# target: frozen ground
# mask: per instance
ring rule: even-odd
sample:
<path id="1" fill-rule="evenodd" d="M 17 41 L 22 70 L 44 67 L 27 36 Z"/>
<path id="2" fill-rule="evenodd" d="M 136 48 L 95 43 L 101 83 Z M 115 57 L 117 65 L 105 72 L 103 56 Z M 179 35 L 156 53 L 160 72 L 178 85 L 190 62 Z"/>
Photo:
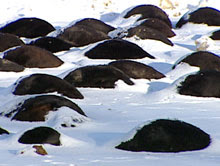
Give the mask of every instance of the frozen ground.
<path id="1" fill-rule="evenodd" d="M 182 65 L 172 71 L 172 67 L 178 59 L 196 51 L 195 40 L 210 33 L 220 27 L 209 27 L 205 25 L 198 25 L 188 24 L 180 29 L 172 29 L 177 35 L 170 39 L 174 44 L 173 48 L 158 41 L 148 40 L 137 40 L 133 38 L 128 40 L 134 42 L 151 54 L 157 58 L 153 60 L 146 59 L 148 58 L 136 60 L 149 65 L 166 75 L 166 78 L 151 81 L 145 80 L 134 80 L 135 86 L 129 86 L 121 81 L 118 82 L 116 89 L 101 89 L 79 88 L 79 90 L 84 96 L 84 100 L 72 100 L 81 107 L 88 117 L 85 121 L 74 128 L 63 128 L 59 127 L 60 121 L 64 120 L 68 120 L 71 114 L 68 108 L 60 108 L 60 115 L 49 114 L 46 122 L 33 123 L 12 121 L 3 117 L 0 118 L 0 126 L 13 133 L 8 136 L 4 135 L 0 136 L 0 166 L 22 165 L 23 166 L 35 166 L 39 165 L 44 166 L 54 165 L 77 166 L 146 166 L 158 166 L 165 165 L 174 166 L 178 164 L 180 166 L 219 166 L 220 160 L 220 114 L 219 110 L 220 104 L 219 99 L 213 98 L 200 98 L 178 95 L 176 92 L 176 87 L 180 79 L 185 75 L 199 70 L 198 68 Z M 130 7 L 144 3 L 159 5 L 159 1 L 151 0 L 83 0 L 79 1 L 73 0 L 9 0 L 0 3 L 0 24 L 2 27 L 6 23 L 21 17 L 28 17 L 32 16 L 44 19 L 54 25 L 57 29 L 65 27 L 78 19 L 89 17 L 100 19 L 111 25 L 124 28 L 134 20 L 127 21 L 122 19 L 121 15 L 124 10 Z M 211 145 L 207 148 L 200 151 L 177 153 L 169 153 L 127 152 L 113 148 L 127 136 L 132 129 L 147 121 L 155 120 L 161 118 L 178 119 L 194 125 L 200 128 L 211 135 L 212 141 Z M 12 95 L 11 91 L 13 87 L 13 83 L 20 77 L 34 73 L 46 73 L 58 76 L 62 78 L 70 71 L 78 67 L 93 64 L 102 64 L 109 63 L 111 60 L 90 60 L 83 56 L 84 52 L 96 44 L 94 44 L 81 48 L 73 48 L 69 51 L 55 54 L 65 62 L 61 67 L 50 69 L 25 69 L 23 73 L 3 72 L 0 73 L 0 111 L 11 109 L 14 105 L 28 96 L 22 97 Z M 62 133 L 62 146 L 56 147 L 49 145 L 44 146 L 49 155 L 45 156 L 40 156 L 34 153 L 30 145 L 19 144 L 17 140 L 23 132 L 37 126 L 46 126 L 50 126 Z M 178 3 L 175 10 L 165 9 L 174 25 L 183 14 L 188 11 L 198 7 L 199 0 L 185 0 L 180 2 L 173 0 Z M 220 3 L 215 0 L 209 0 L 205 5 L 220 9 Z M 219 54 L 220 43 L 215 42 L 215 47 L 211 47 L 209 51 Z M 26 152 L 20 155 L 21 150 Z"/>

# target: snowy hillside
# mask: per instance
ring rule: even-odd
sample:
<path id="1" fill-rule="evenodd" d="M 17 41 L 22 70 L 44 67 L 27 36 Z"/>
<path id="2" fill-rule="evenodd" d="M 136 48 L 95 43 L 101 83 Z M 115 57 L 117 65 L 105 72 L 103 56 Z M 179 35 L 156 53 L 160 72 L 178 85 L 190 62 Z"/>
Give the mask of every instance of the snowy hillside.
<path id="1" fill-rule="evenodd" d="M 126 37 L 125 40 L 136 44 L 156 59 L 144 58 L 133 60 L 150 66 L 166 76 L 160 79 L 131 79 L 135 85 L 129 85 L 120 79 L 114 89 L 92 88 L 77 88 L 84 98 L 80 99 L 67 98 L 75 103 L 82 109 L 86 116 L 73 112 L 70 108 L 65 106 L 58 108 L 58 111 L 48 113 L 44 122 L 28 122 L 12 120 L 4 115 L 15 109 L 19 103 L 31 97 L 39 96 L 37 94 L 19 95 L 14 95 L 15 83 L 19 80 L 36 73 L 42 73 L 64 78 L 72 71 L 78 68 L 90 65 L 103 65 L 113 61 L 109 59 L 91 59 L 85 56 L 86 52 L 95 47 L 102 41 L 79 47 L 71 47 L 70 50 L 53 53 L 64 62 L 61 66 L 53 68 L 26 68 L 21 72 L 0 72 L 0 113 L 0 127 L 7 130 L 10 134 L 0 135 L 0 157 L 2 166 L 29 166 L 50 166 L 54 165 L 75 166 L 146 166 L 157 166 L 166 165 L 173 166 L 177 164 L 181 166 L 219 166 L 220 160 L 220 114 L 219 110 L 220 104 L 220 99 L 212 97 L 200 97 L 181 95 L 177 93 L 177 87 L 188 75 L 199 71 L 199 67 L 194 67 L 184 63 L 172 69 L 173 65 L 191 53 L 196 52 L 201 43 L 208 39 L 207 51 L 220 55 L 220 41 L 207 38 L 213 32 L 220 29 L 220 26 L 208 26 L 204 24 L 198 24 L 188 23 L 177 29 L 175 25 L 186 12 L 195 10 L 200 7 L 212 7 L 220 10 L 220 3 L 215 0 L 172 0 L 172 8 L 160 4 L 160 0 L 79 0 L 10 0 L 0 3 L 0 28 L 19 18 L 30 17 L 36 17 L 47 21 L 57 29 L 47 36 L 55 36 L 69 26 L 84 18 L 96 18 L 117 29 L 109 34 L 113 36 L 122 30 L 126 30 L 134 25 L 139 17 L 124 18 L 125 14 L 135 6 L 143 4 L 152 4 L 161 8 L 167 13 L 172 24 L 172 31 L 177 35 L 168 39 L 175 45 L 171 46 L 160 41 L 148 39 L 144 40 L 136 37 Z M 207 148 L 200 150 L 175 153 L 133 152 L 116 149 L 115 147 L 123 141 L 130 138 L 136 128 L 141 125 L 159 119 L 180 120 L 193 125 L 199 128 L 210 135 L 211 143 Z M 32 145 L 19 143 L 19 139 L 24 132 L 38 126 L 49 126 L 60 133 L 61 146 L 55 146 L 47 144 L 42 145 L 48 154 L 44 156 L 36 154 Z M 28 43 L 35 39 L 22 38 L 23 42 Z M 52 92 L 48 94 L 62 96 L 62 93 Z M 5 52 L 1 52 L 1 59 Z"/>

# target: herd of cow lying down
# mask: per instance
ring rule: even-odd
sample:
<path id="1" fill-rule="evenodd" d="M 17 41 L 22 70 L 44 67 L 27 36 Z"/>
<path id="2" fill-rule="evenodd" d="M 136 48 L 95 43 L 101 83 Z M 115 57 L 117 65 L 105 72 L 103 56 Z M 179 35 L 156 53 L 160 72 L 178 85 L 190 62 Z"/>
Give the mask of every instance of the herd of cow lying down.
<path id="1" fill-rule="evenodd" d="M 66 63 L 54 54 L 62 51 L 65 52 L 72 48 L 83 47 L 96 43 L 96 45 L 85 52 L 84 56 L 90 59 L 107 59 L 112 61 L 107 64 L 91 65 L 78 68 L 68 73 L 62 78 L 53 75 L 38 73 L 19 78 L 13 85 L 11 94 L 20 96 L 25 95 L 35 95 L 20 103 L 11 110 L 1 110 L 1 116 L 9 118 L 16 121 L 24 121 L 34 123 L 40 121 L 46 121 L 46 115 L 52 111 L 56 112 L 61 107 L 68 107 L 81 116 L 87 118 L 86 114 L 77 104 L 73 102 L 73 99 L 84 99 L 83 95 L 78 88 L 115 88 L 117 80 L 121 80 L 132 87 L 135 84 L 133 79 L 143 79 L 152 80 L 164 78 L 166 75 L 150 66 L 135 60 L 145 58 L 155 59 L 156 57 L 140 47 L 140 46 L 125 39 L 130 38 L 138 38 L 138 40 L 143 40 L 148 39 L 162 41 L 160 43 L 173 47 L 172 37 L 177 36 L 172 29 L 182 29 L 186 23 L 203 24 L 210 26 L 220 26 L 220 11 L 209 7 L 198 8 L 197 10 L 187 13 L 178 21 L 176 25 L 172 24 L 167 14 L 159 7 L 152 5 L 139 5 L 129 10 L 123 15 L 124 19 L 138 16 L 134 24 L 127 29 L 121 29 L 94 18 L 87 18 L 79 20 L 63 29 L 56 29 L 48 22 L 40 18 L 21 18 L 7 24 L 0 28 L 0 50 L 2 54 L 0 61 L 0 71 L 5 72 L 22 72 L 27 68 L 56 68 Z M 161 152 L 178 152 L 204 149 L 211 144 L 211 136 L 197 127 L 180 120 L 158 119 L 140 128 L 132 138 L 115 146 L 118 149 L 138 152 L 138 151 Z M 192 66 L 200 67 L 200 71 L 186 76 L 176 88 L 176 92 L 182 95 L 188 95 L 198 97 L 220 97 L 220 60 L 219 56 L 204 49 L 183 57 L 173 65 L 172 70 L 182 63 L 186 63 Z M 18 140 L 19 143 L 28 144 L 49 144 L 57 146 L 63 145 L 60 139 L 60 133 L 54 129 L 46 126 L 41 126 L 24 132 Z M 213 40 L 220 40 L 220 30 L 212 33 L 209 37 Z M 10 134 L 10 131 L 2 128 L 0 134 Z M 74 125 L 61 124 L 61 127 L 77 127 Z M 49 94 L 56 92 L 58 95 Z"/>

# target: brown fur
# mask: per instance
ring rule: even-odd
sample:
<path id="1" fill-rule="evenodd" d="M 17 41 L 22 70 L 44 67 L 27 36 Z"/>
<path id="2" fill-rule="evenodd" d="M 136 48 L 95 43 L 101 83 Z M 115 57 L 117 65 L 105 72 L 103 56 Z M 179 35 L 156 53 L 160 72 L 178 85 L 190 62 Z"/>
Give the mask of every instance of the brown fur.
<path id="1" fill-rule="evenodd" d="M 8 49 L 13 47 L 18 46 L 24 45 L 24 43 L 21 39 L 16 36 L 12 34 L 4 33 L 0 33 L 0 52 L 2 52 Z"/>
<path id="2" fill-rule="evenodd" d="M 49 93 L 53 92 L 57 92 L 65 96 L 72 98 L 79 99 L 83 99 L 83 96 L 73 85 L 66 81 L 57 77 L 51 75 L 43 74 L 33 74 L 28 77 L 26 77 L 18 82 L 16 86 L 15 84 L 15 89 L 13 93 L 13 94 L 18 95 L 36 94 Z"/>
<path id="3" fill-rule="evenodd" d="M 170 28 L 172 27 L 171 22 L 167 14 L 160 8 L 156 6 L 152 5 L 141 5 L 134 7 L 134 8 L 127 12 L 127 14 L 123 17 L 127 18 L 133 15 L 137 14 L 141 14 L 141 18 L 138 20 L 149 18 L 156 18 L 161 20 L 165 22 Z"/>
<path id="4" fill-rule="evenodd" d="M 130 77 L 136 79 L 159 79 L 165 77 L 163 74 L 157 71 L 153 68 L 149 66 L 142 63 L 137 62 L 129 60 L 117 60 L 119 61 L 114 61 L 108 64 L 115 67 L 121 70 Z"/>
<path id="5" fill-rule="evenodd" d="M 48 68 L 57 67 L 63 64 L 63 61 L 50 52 L 41 48 L 33 46 L 29 46 L 25 45 L 23 46 L 15 48 L 17 49 L 11 50 L 10 50 L 4 53 L 4 57 L 3 58 L 14 62 L 25 67 L 32 68 Z"/>
<path id="6" fill-rule="evenodd" d="M 33 38 L 34 38 L 47 35 L 49 33 L 55 30 L 55 29 L 51 24 L 44 20 L 38 18 L 32 17 L 28 18 L 21 18 L 6 25 L 4 27 L 0 28 L 0 32 L 6 33 L 10 33 L 20 37 Z"/>
<path id="7" fill-rule="evenodd" d="M 46 120 L 45 117 L 50 111 L 57 111 L 57 109 L 64 106 L 68 107 L 82 115 L 86 116 L 84 112 L 82 111 L 80 107 L 71 101 L 65 98 L 53 95 L 42 95 L 44 96 L 39 96 L 31 98 L 28 99 L 23 102 L 18 104 L 16 109 L 13 110 L 5 115 L 7 117 L 12 117 L 12 120 L 25 121 L 44 121 Z"/>
<path id="8" fill-rule="evenodd" d="M 79 68 L 69 73 L 64 79 L 65 80 L 73 84 L 77 87 L 83 87 L 102 88 L 114 88 L 115 86 L 115 82 L 119 80 L 122 80 L 129 85 L 133 85 L 134 84 L 127 75 L 120 70 L 117 69 L 117 68 L 106 65 L 98 65 L 96 66 L 87 66 Z"/>

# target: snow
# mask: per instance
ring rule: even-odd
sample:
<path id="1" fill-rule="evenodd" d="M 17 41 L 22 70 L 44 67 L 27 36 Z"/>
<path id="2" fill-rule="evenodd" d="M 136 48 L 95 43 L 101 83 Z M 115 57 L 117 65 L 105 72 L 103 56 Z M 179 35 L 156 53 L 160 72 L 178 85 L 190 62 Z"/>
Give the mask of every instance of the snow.
<path id="1" fill-rule="evenodd" d="M 174 43 L 173 47 L 167 45 L 159 41 L 149 40 L 140 40 L 136 38 L 127 38 L 126 40 L 136 43 L 150 54 L 156 57 L 156 59 L 143 58 L 136 61 L 152 66 L 157 70 L 166 75 L 166 77 L 159 80 L 147 80 L 141 79 L 137 80 L 131 79 L 135 82 L 135 86 L 130 86 L 119 80 L 115 89 L 77 88 L 84 96 L 84 100 L 71 100 L 80 106 L 87 116 L 86 118 L 73 112 L 68 107 L 63 107 L 58 110 L 59 113 L 53 112 L 47 116 L 48 120 L 44 122 L 26 122 L 12 121 L 5 117 L 0 117 L 0 127 L 8 130 L 12 134 L 0 136 L 0 158 L 2 166 L 22 165 L 23 166 L 34 165 L 48 166 L 52 165 L 79 166 L 92 166 L 96 165 L 105 166 L 135 166 L 153 165 L 155 166 L 166 165 L 173 166 L 177 164 L 180 166 L 192 165 L 197 166 L 219 166 L 220 160 L 220 115 L 219 111 L 220 103 L 218 98 L 202 98 L 187 96 L 177 95 L 176 88 L 186 75 L 200 70 L 196 67 L 192 67 L 184 63 L 179 65 L 172 71 L 172 67 L 177 61 L 197 50 L 196 41 L 201 41 L 213 31 L 219 29 L 219 27 L 209 27 L 205 25 L 195 25 L 190 23 L 179 29 L 173 29 L 177 36 L 169 39 Z M 131 0 L 127 1 L 121 0 L 83 0 L 79 1 L 67 0 L 40 0 L 36 1 L 24 0 L 10 0 L 1 2 L 0 11 L 1 18 L 0 22 L 0 26 L 22 17 L 37 17 L 46 20 L 56 27 L 57 33 L 64 28 L 83 18 L 97 18 L 115 27 L 119 27 L 123 30 L 132 25 L 138 17 L 133 17 L 129 19 L 122 18 L 126 11 L 137 5 L 144 4 L 150 4 L 159 5 L 159 0 Z M 139 126 L 145 123 L 161 118 L 178 119 L 199 127 L 210 135 L 212 139 L 212 143 L 208 148 L 198 151 L 178 153 L 166 153 L 132 152 L 124 151 L 113 148 L 126 138 L 130 137 Z M 28 68 L 19 73 L 9 72 L 0 72 L 0 110 L 6 112 L 14 108 L 17 104 L 34 95 L 20 96 L 14 96 L 12 93 L 15 82 L 21 77 L 25 77 L 34 73 L 45 73 L 57 76 L 61 78 L 65 77 L 70 71 L 82 66 L 98 64 L 107 64 L 112 60 L 91 60 L 83 56 L 85 52 L 98 44 L 97 43 L 86 46 L 57 53 L 55 54 L 65 62 L 61 67 L 48 69 Z M 26 145 L 18 143 L 19 138 L 24 132 L 38 126 L 48 126 L 52 127 L 61 133 L 61 140 L 62 146 L 43 145 L 49 155 L 45 156 L 37 155 L 31 145 Z M 198 7 L 200 0 L 183 0 L 185 1 L 171 0 L 175 5 L 175 9 L 165 9 L 171 20 L 174 26 L 183 14 Z M 211 47 L 206 48 L 212 52 L 220 55 L 220 43 L 212 40 Z M 204 1 L 207 6 L 220 9 L 220 3 L 213 0 Z M 71 126 L 73 121 L 76 127 L 60 127 L 60 124 L 64 123 L 68 126 Z M 24 39 L 24 41 L 29 41 L 29 39 Z"/>

